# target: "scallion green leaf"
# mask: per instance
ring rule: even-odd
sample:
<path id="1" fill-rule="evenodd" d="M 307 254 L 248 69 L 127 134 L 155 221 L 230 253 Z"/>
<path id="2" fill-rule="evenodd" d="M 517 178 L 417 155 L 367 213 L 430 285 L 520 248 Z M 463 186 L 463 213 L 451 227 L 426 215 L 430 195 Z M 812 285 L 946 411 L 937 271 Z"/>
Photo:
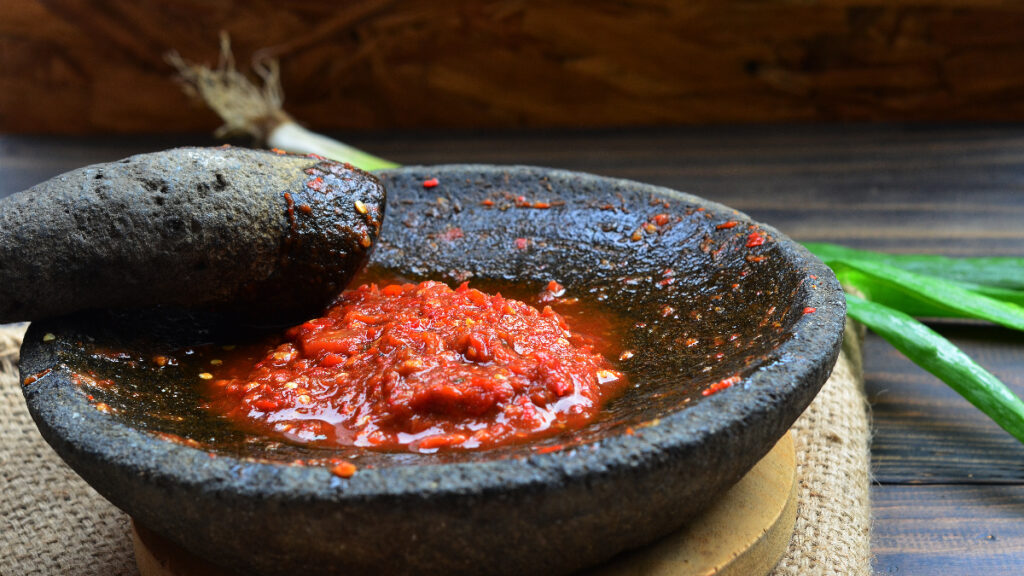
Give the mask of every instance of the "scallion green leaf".
<path id="1" fill-rule="evenodd" d="M 944 318 L 959 318 L 972 317 L 946 306 L 940 306 L 915 297 L 909 297 L 905 290 L 893 288 L 869 275 L 862 274 L 858 271 L 838 264 L 836 274 L 842 284 L 857 287 L 870 300 L 894 308 L 915 317 Z M 960 287 L 991 298 L 1019 306 L 1024 306 L 1024 291 L 1018 291 L 984 287 L 980 289 L 967 288 L 963 284 L 957 283 Z"/>
<path id="2" fill-rule="evenodd" d="M 861 277 L 860 282 L 855 279 L 850 282 L 871 294 L 873 287 L 877 293 L 872 299 L 882 294 L 883 288 L 890 302 L 894 302 L 893 294 L 902 294 L 908 302 L 902 305 L 896 304 L 901 309 L 911 310 L 913 302 L 948 311 L 945 315 L 986 320 L 1012 329 L 1024 331 L 1024 307 L 994 299 L 974 292 L 947 280 L 908 271 L 876 261 L 864 261 L 852 259 L 830 260 L 830 265 L 840 278 Z"/>
<path id="3" fill-rule="evenodd" d="M 958 285 L 974 292 L 994 299 L 1024 307 L 1024 290 L 1017 290 L 964 283 L 958 283 Z"/>
<path id="4" fill-rule="evenodd" d="M 855 288 L 869 300 L 901 311 L 913 317 L 944 318 L 963 318 L 963 314 L 944 306 L 939 306 L 915 297 L 908 297 L 904 291 L 892 288 L 888 284 L 878 281 L 872 276 L 863 274 L 856 270 L 836 265 L 834 270 L 842 285 Z"/>
<path id="5" fill-rule="evenodd" d="M 991 418 L 1001 427 L 1020 441 L 1024 443 L 1024 403 L 1002 382 L 942 336 L 903 312 L 848 294 L 847 299 L 847 312 L 853 318 L 861 322 L 892 345 L 915 363 L 940 379 Z"/>
<path id="6" fill-rule="evenodd" d="M 983 286 L 1015 290 L 1024 290 L 1024 258 L 1002 257 L 954 258 L 937 255 L 911 254 L 892 254 L 856 249 L 834 244 L 808 242 L 803 245 L 827 263 L 833 260 L 856 260 L 877 262 L 909 271 L 937 277 L 971 286 Z"/>

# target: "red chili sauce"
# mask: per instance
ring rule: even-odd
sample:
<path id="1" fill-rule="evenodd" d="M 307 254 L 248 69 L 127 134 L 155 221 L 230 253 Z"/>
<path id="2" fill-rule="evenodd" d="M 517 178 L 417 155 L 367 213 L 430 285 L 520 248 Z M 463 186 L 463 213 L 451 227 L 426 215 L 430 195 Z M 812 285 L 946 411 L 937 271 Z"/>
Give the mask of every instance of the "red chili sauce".
<path id="1" fill-rule="evenodd" d="M 626 386 L 627 380 L 600 352 L 610 352 L 607 333 L 590 336 L 574 331 L 548 304 L 539 309 L 520 301 L 489 294 L 463 284 L 454 290 L 442 283 L 429 281 L 418 284 L 365 284 L 342 293 L 324 316 L 289 329 L 282 340 L 253 364 L 253 352 L 240 349 L 213 362 L 215 370 L 203 376 L 210 409 L 248 430 L 326 447 L 353 446 L 396 451 L 434 452 L 440 449 L 477 449 L 528 441 L 585 425 L 596 416 L 603 404 Z M 553 281 L 537 301 L 559 300 L 563 288 Z"/>

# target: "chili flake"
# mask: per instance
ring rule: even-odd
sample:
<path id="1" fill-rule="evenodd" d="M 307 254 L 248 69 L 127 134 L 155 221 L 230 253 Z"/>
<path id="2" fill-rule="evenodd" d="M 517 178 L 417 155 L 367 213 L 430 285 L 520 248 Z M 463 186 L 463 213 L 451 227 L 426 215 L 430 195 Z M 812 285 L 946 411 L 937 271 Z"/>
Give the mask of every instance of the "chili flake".
<path id="1" fill-rule="evenodd" d="M 464 232 L 461 228 L 457 227 L 453 227 L 446 230 L 440 237 L 445 240 L 450 242 L 464 237 Z"/>
<path id="2" fill-rule="evenodd" d="M 711 385 L 702 392 L 702 396 L 709 396 L 734 385 L 740 381 L 740 377 L 738 375 L 734 375 L 721 380 Z"/>
<path id="3" fill-rule="evenodd" d="M 357 472 L 357 468 L 353 463 L 342 461 L 330 469 L 331 473 L 339 477 L 347 479 L 352 477 Z"/>
<path id="4" fill-rule="evenodd" d="M 43 377 L 47 375 L 52 369 L 48 368 L 47 369 L 32 375 L 26 377 L 23 381 L 23 386 L 28 386 Z"/>
<path id="5" fill-rule="evenodd" d="M 306 187 L 317 192 L 322 191 L 324 185 L 324 181 L 322 177 L 317 176 L 306 183 Z"/>

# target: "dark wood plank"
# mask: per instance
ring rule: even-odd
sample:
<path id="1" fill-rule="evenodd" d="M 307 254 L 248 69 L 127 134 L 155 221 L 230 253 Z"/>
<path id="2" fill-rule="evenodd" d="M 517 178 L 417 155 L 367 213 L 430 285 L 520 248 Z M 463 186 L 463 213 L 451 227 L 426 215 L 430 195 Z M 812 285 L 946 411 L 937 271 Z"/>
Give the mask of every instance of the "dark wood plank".
<path id="1" fill-rule="evenodd" d="M 1024 568 L 1024 486 L 892 486 L 876 487 L 872 492 L 872 506 L 875 517 L 871 550 L 875 555 L 874 567 L 877 574 L 968 576 L 1019 576 Z"/>
<path id="2" fill-rule="evenodd" d="M 876 481 L 884 483 L 1024 483 L 1024 446 L 1000 428 L 946 385 L 909 361 L 878 337 L 869 337 L 865 347 L 866 390 L 872 406 L 874 431 L 872 450 L 873 471 Z M 1024 334 L 994 327 L 943 324 L 934 326 L 971 356 L 999 377 L 1019 395 L 1024 397 Z"/>

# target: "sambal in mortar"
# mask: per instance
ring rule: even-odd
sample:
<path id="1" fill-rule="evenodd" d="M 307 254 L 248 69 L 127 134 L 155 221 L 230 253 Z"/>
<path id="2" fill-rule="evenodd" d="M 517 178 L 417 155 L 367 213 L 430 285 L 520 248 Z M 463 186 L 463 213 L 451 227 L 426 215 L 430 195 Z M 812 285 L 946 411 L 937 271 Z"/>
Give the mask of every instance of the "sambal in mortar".
<path id="1" fill-rule="evenodd" d="M 264 353 L 241 347 L 213 361 L 213 371 L 202 375 L 209 409 L 248 431 L 324 447 L 355 446 L 389 451 L 406 450 L 425 453 L 446 449 L 476 449 L 529 441 L 582 427 L 594 418 L 606 400 L 620 392 L 628 380 L 601 354 L 602 339 L 576 331 L 547 304 L 539 309 L 521 301 L 479 291 L 465 283 L 453 289 L 443 283 L 428 281 L 417 283 L 365 284 L 342 293 L 324 316 L 288 329 L 283 339 Z M 553 282 L 538 301 L 561 296 L 562 287 Z"/>

